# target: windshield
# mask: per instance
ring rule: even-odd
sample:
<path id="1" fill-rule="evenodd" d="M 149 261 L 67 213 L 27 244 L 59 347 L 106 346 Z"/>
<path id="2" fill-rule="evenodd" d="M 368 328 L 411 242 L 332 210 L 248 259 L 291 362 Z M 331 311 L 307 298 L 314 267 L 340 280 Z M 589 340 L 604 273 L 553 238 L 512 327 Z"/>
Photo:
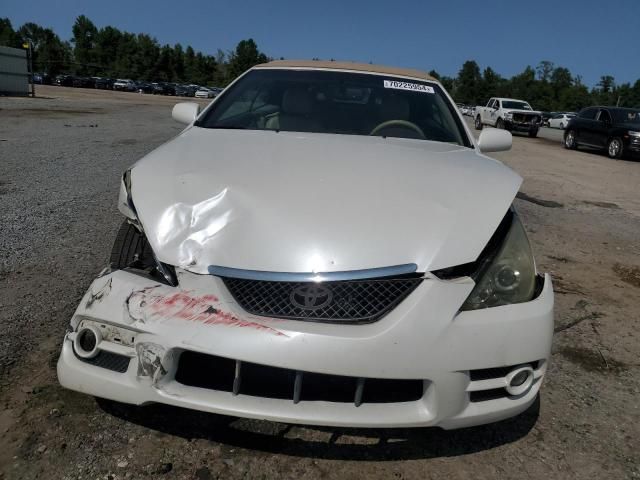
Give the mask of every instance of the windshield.
<path id="1" fill-rule="evenodd" d="M 621 123 L 631 123 L 640 125 L 640 110 L 626 109 L 621 109 L 619 110 L 615 110 L 613 111 L 616 122 Z"/>
<path id="2" fill-rule="evenodd" d="M 502 107 L 508 109 L 528 110 L 532 110 L 531 106 L 528 103 L 519 101 L 504 101 L 503 99 L 502 103 Z"/>
<path id="3" fill-rule="evenodd" d="M 429 140 L 472 146 L 463 128 L 458 115 L 440 87 L 435 83 L 400 79 L 379 75 L 345 72 L 312 70 L 258 69 L 249 72 L 224 93 L 198 121 L 197 126 L 206 128 L 266 130 L 358 135 L 370 135 Z"/>

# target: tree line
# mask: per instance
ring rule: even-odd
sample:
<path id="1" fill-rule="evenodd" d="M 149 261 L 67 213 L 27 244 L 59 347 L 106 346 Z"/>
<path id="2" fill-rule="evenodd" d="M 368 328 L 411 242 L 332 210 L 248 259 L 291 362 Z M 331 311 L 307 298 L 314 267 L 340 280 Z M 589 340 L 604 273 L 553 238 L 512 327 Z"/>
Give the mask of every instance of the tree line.
<path id="1" fill-rule="evenodd" d="M 205 85 L 224 86 L 253 65 L 269 61 L 268 57 L 260 51 L 253 39 L 241 40 L 233 51 L 225 52 L 219 49 L 214 56 L 195 51 L 192 46 L 161 44 L 153 37 L 143 33 L 136 34 L 123 31 L 111 26 L 99 28 L 86 16 L 80 15 L 73 23 L 71 41 L 64 41 L 51 29 L 29 22 L 14 30 L 9 18 L 0 18 L 0 44 L 21 49 L 25 42 L 31 42 L 34 71 L 46 73 L 53 76 L 64 73 L 82 76 L 101 76 L 113 78 L 131 78 L 136 80 L 159 81 Z"/>
<path id="2" fill-rule="evenodd" d="M 195 51 L 191 46 L 160 44 L 155 38 L 143 33 L 136 34 L 123 31 L 111 26 L 99 28 L 86 16 L 81 15 L 74 21 L 71 41 L 62 41 L 52 29 L 29 22 L 14 30 L 8 18 L 0 18 L 0 44 L 20 48 L 27 40 L 32 45 L 34 70 L 54 75 L 65 73 L 87 76 L 102 76 L 117 78 L 224 86 L 250 67 L 270 59 L 258 49 L 254 39 L 241 40 L 233 51 L 227 52 L 218 49 L 214 56 Z M 617 84 L 612 76 L 604 74 L 594 88 L 586 86 L 579 75 L 573 75 L 567 68 L 542 60 L 536 68 L 527 66 L 523 72 L 510 78 L 503 77 L 489 66 L 482 70 L 474 60 L 465 61 L 456 77 L 443 76 L 433 69 L 430 74 L 440 80 L 457 102 L 473 105 L 484 105 L 491 96 L 512 97 L 528 101 L 534 108 L 545 111 L 576 111 L 587 105 L 615 105 L 640 108 L 640 79 L 633 84 L 627 83 Z"/>
<path id="3" fill-rule="evenodd" d="M 527 66 L 523 72 L 510 78 L 504 78 L 488 66 L 483 71 L 475 61 L 471 60 L 465 62 L 456 77 L 441 76 L 433 69 L 430 74 L 439 79 L 457 102 L 472 105 L 484 105 L 492 97 L 508 97 L 526 100 L 536 109 L 543 111 L 577 111 L 586 106 L 593 105 L 603 105 L 640 108 L 640 79 L 633 84 L 627 83 L 617 84 L 613 76 L 603 75 L 595 87 L 589 88 L 585 85 L 579 75 L 574 75 L 566 68 L 549 61 L 541 61 L 536 68 Z"/>

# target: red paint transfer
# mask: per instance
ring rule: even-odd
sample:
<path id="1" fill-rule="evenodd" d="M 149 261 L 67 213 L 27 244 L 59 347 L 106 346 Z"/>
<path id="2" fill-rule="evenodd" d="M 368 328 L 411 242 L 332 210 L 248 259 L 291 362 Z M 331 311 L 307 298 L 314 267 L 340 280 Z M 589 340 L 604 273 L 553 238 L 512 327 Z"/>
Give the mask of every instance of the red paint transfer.
<path id="1" fill-rule="evenodd" d="M 261 330 L 281 336 L 287 335 L 271 327 L 255 322 L 241 319 L 234 315 L 220 310 L 218 297 L 211 295 L 193 296 L 186 292 L 181 292 L 168 295 L 155 295 L 145 291 L 135 292 L 143 296 L 136 302 L 144 312 L 147 318 L 155 316 L 165 318 L 173 318 L 210 325 L 223 325 Z"/>

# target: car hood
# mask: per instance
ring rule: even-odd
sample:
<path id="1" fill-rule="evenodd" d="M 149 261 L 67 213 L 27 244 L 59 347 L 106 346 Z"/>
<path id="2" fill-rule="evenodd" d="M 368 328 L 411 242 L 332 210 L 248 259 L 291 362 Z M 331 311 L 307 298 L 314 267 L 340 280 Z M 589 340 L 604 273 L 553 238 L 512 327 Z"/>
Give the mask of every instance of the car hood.
<path id="1" fill-rule="evenodd" d="M 138 216 L 152 248 L 160 261 L 204 275 L 212 265 L 243 269 L 280 272 L 329 272 L 355 270 L 415 263 L 421 272 L 467 263 L 476 259 L 507 211 L 523 179 L 501 163 L 478 154 L 475 150 L 445 143 L 394 138 L 267 131 L 223 130 L 192 127 L 139 161 L 131 171 L 131 193 Z"/>

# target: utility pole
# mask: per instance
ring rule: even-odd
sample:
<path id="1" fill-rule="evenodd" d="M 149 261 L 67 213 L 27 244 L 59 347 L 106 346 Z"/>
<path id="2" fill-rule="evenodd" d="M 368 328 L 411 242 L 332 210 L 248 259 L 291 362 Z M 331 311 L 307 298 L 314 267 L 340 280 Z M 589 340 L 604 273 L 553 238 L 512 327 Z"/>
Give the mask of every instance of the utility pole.
<path id="1" fill-rule="evenodd" d="M 30 40 L 23 43 L 23 48 L 27 49 L 27 53 L 28 67 L 30 75 L 31 92 L 31 96 L 35 98 L 35 85 L 33 76 L 34 76 L 33 68 L 32 51 L 32 45 Z"/>

